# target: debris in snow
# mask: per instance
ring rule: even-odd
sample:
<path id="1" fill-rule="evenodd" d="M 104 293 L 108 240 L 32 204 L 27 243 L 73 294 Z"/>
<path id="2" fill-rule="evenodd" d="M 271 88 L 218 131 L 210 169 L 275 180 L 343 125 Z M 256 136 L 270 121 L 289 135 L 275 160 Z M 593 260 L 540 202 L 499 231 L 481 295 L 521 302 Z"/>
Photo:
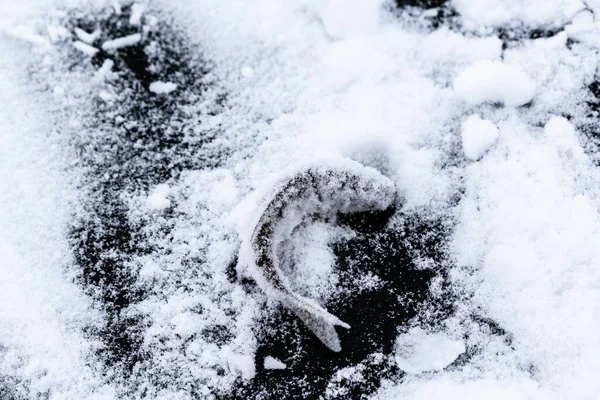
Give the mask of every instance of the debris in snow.
<path id="1" fill-rule="evenodd" d="M 103 65 L 98 69 L 94 75 L 94 78 L 93 78 L 95 82 L 99 82 L 103 81 L 112 70 L 112 69 L 114 65 L 114 61 L 110 59 L 106 59 L 103 63 Z"/>
<path id="2" fill-rule="evenodd" d="M 177 88 L 177 84 L 171 82 L 167 82 L 157 81 L 150 84 L 149 89 L 152 92 L 158 94 L 167 94 L 176 90 Z"/>
<path id="3" fill-rule="evenodd" d="M 162 210 L 169 207 L 171 204 L 170 200 L 167 197 L 170 192 L 170 187 L 165 184 L 161 184 L 156 186 L 152 193 L 148 197 L 146 203 L 149 209 L 154 210 Z"/>
<path id="4" fill-rule="evenodd" d="M 287 365 L 276 358 L 275 358 L 271 356 L 266 356 L 264 360 L 264 368 L 267 369 L 273 369 L 280 370 L 284 369 L 288 366 Z"/>
<path id="5" fill-rule="evenodd" d="M 76 49 L 89 56 L 92 57 L 99 51 L 98 49 L 88 44 L 81 41 L 77 41 L 73 42 L 73 45 Z"/>
<path id="6" fill-rule="evenodd" d="M 93 33 L 89 33 L 79 28 L 75 28 L 74 31 L 77 37 L 82 41 L 86 43 L 91 45 L 96 40 L 100 37 L 101 32 L 97 28 Z"/>
<path id="7" fill-rule="evenodd" d="M 48 25 L 47 28 L 48 34 L 52 43 L 56 43 L 61 40 L 69 37 L 70 36 L 70 32 L 64 27 L 60 25 Z"/>
<path id="8" fill-rule="evenodd" d="M 141 41 L 141 34 L 137 33 L 131 35 L 110 40 L 107 41 L 102 44 L 102 50 L 112 50 L 126 47 L 134 45 Z"/>
<path id="9" fill-rule="evenodd" d="M 429 333 L 419 328 L 413 328 L 408 333 L 400 335 L 397 339 L 396 346 L 396 353 L 395 357 L 398 365 L 404 372 L 417 374 L 428 371 L 440 371 L 456 360 L 459 355 L 465 352 L 465 342 L 452 339 L 443 333 Z"/>
<path id="10" fill-rule="evenodd" d="M 531 78 L 521 70 L 521 68 L 515 65 L 509 65 L 494 61 L 485 60 L 477 62 L 462 72 L 454 81 L 454 89 L 457 95 L 471 105 L 476 105 L 485 102 L 492 102 L 501 103 L 509 107 L 516 106 L 520 106 L 531 101 L 534 95 L 535 89 L 535 85 Z"/>
<path id="11" fill-rule="evenodd" d="M 131 6 L 131 13 L 130 17 L 129 22 L 131 25 L 136 26 L 140 25 L 142 16 L 144 11 L 145 11 L 146 7 L 144 4 L 136 3 Z"/>
<path id="12" fill-rule="evenodd" d="M 463 151 L 466 157 L 475 161 L 481 158 L 497 139 L 499 134 L 498 128 L 489 120 L 482 119 L 477 115 L 472 115 L 463 122 L 461 132 Z"/>
<path id="13" fill-rule="evenodd" d="M 8 35 L 17 39 L 23 40 L 38 46 L 45 50 L 49 49 L 51 45 L 50 41 L 46 38 L 40 35 L 35 33 L 31 28 L 24 26 L 12 26 L 4 24 L 0 24 L 0 31 Z"/>

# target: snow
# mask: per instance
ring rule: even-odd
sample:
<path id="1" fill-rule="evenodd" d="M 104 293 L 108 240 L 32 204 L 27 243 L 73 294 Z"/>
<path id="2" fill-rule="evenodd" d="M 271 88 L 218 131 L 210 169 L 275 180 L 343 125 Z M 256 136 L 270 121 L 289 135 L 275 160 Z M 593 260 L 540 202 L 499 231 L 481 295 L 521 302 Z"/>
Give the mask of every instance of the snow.
<path id="1" fill-rule="evenodd" d="M 114 50 L 126 47 L 135 45 L 140 42 L 141 38 L 141 34 L 137 33 L 123 37 L 117 38 L 106 41 L 101 46 L 103 50 Z"/>
<path id="2" fill-rule="evenodd" d="M 478 115 L 471 115 L 462 123 L 461 130 L 461 136 L 464 155 L 471 160 L 475 161 L 481 158 L 485 153 L 494 143 L 497 140 L 499 133 L 498 129 L 491 121 L 483 119 Z"/>
<path id="3" fill-rule="evenodd" d="M 506 64 L 500 62 L 484 60 L 476 63 L 465 69 L 454 81 L 454 89 L 460 98 L 472 105 L 476 105 L 485 102 L 496 102 L 501 103 L 508 107 L 520 106 L 531 101 L 535 93 L 535 84 L 527 74 L 522 71 L 518 66 Z"/>
<path id="4" fill-rule="evenodd" d="M 123 125 L 132 122 L 110 112 L 119 109 L 115 80 L 131 79 L 108 60 L 97 71 L 88 58 L 65 55 L 61 44 L 89 49 L 88 40 L 71 43 L 36 0 L 4 5 L 0 47 L 5 56 L 0 63 L 0 272 L 0 380 L 9 377 L 20 397 L 192 399 L 195 393 L 206 398 L 224 396 L 237 383 L 251 388 L 262 372 L 254 363 L 275 366 L 275 356 L 286 360 L 286 374 L 295 374 L 295 360 L 272 352 L 261 361 L 260 342 L 271 339 L 264 322 L 280 311 L 258 289 L 240 284 L 250 276 L 239 263 L 240 225 L 256 214 L 261 195 L 288 167 L 301 165 L 308 158 L 347 157 L 378 169 L 396 183 L 402 213 L 441 219 L 448 226 L 445 265 L 422 259 L 423 269 L 443 272 L 449 281 L 430 283 L 431 297 L 447 286 L 457 312 L 433 324 L 434 309 L 422 308 L 407 326 L 399 326 L 391 361 L 410 374 L 386 378 L 372 398 L 447 398 L 584 399 L 598 396 L 600 367 L 600 291 L 600 193 L 597 146 L 592 139 L 599 126 L 588 87 L 596 78 L 600 31 L 580 0 L 534 1 L 453 1 L 459 24 L 430 30 L 406 11 L 389 13 L 389 3 L 306 0 L 291 5 L 273 1 L 156 1 L 148 12 L 172 18 L 213 66 L 203 96 L 181 106 L 182 115 L 198 123 L 183 133 L 176 122 L 166 120 L 164 132 L 182 133 L 186 145 L 202 139 L 202 132 L 213 130 L 218 138 L 193 157 L 216 147 L 226 153 L 218 168 L 183 168 L 155 184 L 129 191 L 111 188 L 126 207 L 126 224 L 142 227 L 136 241 L 143 250 L 127 259 L 127 268 L 138 273 L 131 289 L 147 289 L 147 296 L 123 312 L 146 319 L 138 326 L 145 356 L 126 380 L 97 357 L 99 345 L 89 333 L 107 317 L 77 280 L 68 230 L 86 195 L 84 172 L 76 167 L 82 143 L 101 160 L 114 156 L 110 147 L 93 149 L 93 137 L 116 134 L 98 129 L 93 107 L 107 107 L 104 117 Z M 384 279 L 370 272 L 351 278 L 360 288 L 350 293 L 343 272 L 337 269 L 332 245 L 362 234 L 334 222 L 309 221 L 288 236 L 294 246 L 283 250 L 291 287 L 319 301 L 376 290 Z M 348 382 L 363 385 L 369 370 L 359 363 L 332 372 L 324 397 L 348 394 Z M 157 101 L 174 101 L 186 89 L 164 79 L 149 86 L 156 93 L 174 93 L 167 97 L 150 96 Z M 138 44 L 143 37 L 138 34 L 104 42 L 104 51 Z M 525 33 L 503 48 L 503 39 L 486 25 Z M 531 39 L 527 34 L 538 28 L 562 31 L 547 38 Z M 492 320 L 505 334 L 490 333 L 473 316 Z M 287 332 L 295 343 L 305 339 L 297 332 Z M 49 1 L 63 12 L 72 5 Z M 597 2 L 585 2 L 597 13 Z M 224 91 L 226 100 L 215 106 Z"/>
<path id="5" fill-rule="evenodd" d="M 81 41 L 77 41 L 73 42 L 73 47 L 80 51 L 88 56 L 93 57 L 99 50 L 96 48 L 88 44 Z"/>
<path id="6" fill-rule="evenodd" d="M 144 4 L 138 3 L 134 3 L 131 8 L 131 13 L 130 17 L 129 22 L 132 25 L 137 26 L 141 24 L 141 20 L 146 7 Z"/>
<path id="7" fill-rule="evenodd" d="M 314 12 L 317 18 L 319 19 L 328 35 L 334 38 L 347 38 L 352 36 L 367 35 L 376 32 L 380 21 L 380 9 L 382 4 L 382 0 L 304 0 L 303 2 L 309 10 Z M 342 7 L 346 11 L 343 13 L 338 12 Z"/>
<path id="8" fill-rule="evenodd" d="M 286 364 L 275 358 L 271 356 L 266 356 L 264 360 L 264 368 L 267 369 L 281 370 L 286 368 Z"/>
<path id="9" fill-rule="evenodd" d="M 85 31 L 80 28 L 75 28 L 74 31 L 76 35 L 81 41 L 90 45 L 94 43 L 93 42 L 99 38 L 101 33 L 99 29 L 94 31 L 95 32 L 89 33 Z"/>
<path id="10" fill-rule="evenodd" d="M 147 206 L 152 210 L 162 210 L 171 206 L 171 201 L 166 197 L 169 195 L 170 189 L 167 184 L 162 184 L 155 187 L 151 194 L 147 197 Z"/>
<path id="11" fill-rule="evenodd" d="M 157 81 L 156 82 L 152 82 L 149 87 L 149 90 L 154 93 L 159 94 L 167 94 L 172 92 L 176 90 L 177 88 L 177 84 L 171 82 L 167 82 Z"/>
<path id="12" fill-rule="evenodd" d="M 106 59 L 103 63 L 101 67 L 97 70 L 93 77 L 94 81 L 99 82 L 101 82 L 111 75 L 111 73 L 114 66 L 114 61 L 109 59 Z"/>
<path id="13" fill-rule="evenodd" d="M 452 5 L 463 18 L 472 24 L 477 25 L 481 25 L 500 26 L 504 24 L 515 23 L 520 21 L 528 25 L 536 26 L 555 25 L 568 21 L 579 11 L 585 8 L 585 2 L 580 0 L 556 0 L 552 1 L 540 0 L 479 0 L 475 1 L 465 0 L 452 0 Z"/>
<path id="14" fill-rule="evenodd" d="M 442 333 L 429 333 L 424 331 L 420 328 L 414 328 L 405 334 L 399 335 L 396 342 L 396 351 L 395 358 L 398 365 L 402 370 L 408 373 L 417 374 L 428 371 L 440 371 L 456 360 L 459 355 L 465 352 L 465 345 L 463 341 L 459 340 L 455 340 Z"/>
<path id="15" fill-rule="evenodd" d="M 10 395 L 12 389 L 16 398 L 24 397 L 112 399 L 116 396 L 115 388 L 104 384 L 100 375 L 91 364 L 97 345 L 86 339 L 82 329 L 94 327 L 101 317 L 92 307 L 91 302 L 74 282 L 67 268 L 72 262 L 66 230 L 70 212 L 76 198 L 75 176 L 65 173 L 70 156 L 59 143 L 49 137 L 48 126 L 60 126 L 49 111 L 43 108 L 44 101 L 24 92 L 32 79 L 20 67 L 33 56 L 19 46 L 3 40 L 0 44 L 1 51 L 12 56 L 4 57 L 0 63 L 0 89 L 3 93 L 0 110 L 0 264 L 0 376 L 17 378 L 16 387 L 3 387 L 3 393 Z"/>

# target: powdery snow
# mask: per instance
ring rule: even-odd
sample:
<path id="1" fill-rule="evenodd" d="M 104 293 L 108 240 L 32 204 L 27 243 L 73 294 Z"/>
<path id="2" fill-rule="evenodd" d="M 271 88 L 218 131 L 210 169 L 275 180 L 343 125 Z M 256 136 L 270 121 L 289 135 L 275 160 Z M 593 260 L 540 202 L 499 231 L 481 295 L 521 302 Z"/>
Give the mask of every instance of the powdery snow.
<path id="1" fill-rule="evenodd" d="M 454 82 L 454 89 L 459 97 L 472 105 L 476 105 L 485 102 L 494 102 L 501 103 L 508 107 L 515 106 L 520 106 L 531 101 L 535 93 L 535 85 L 531 78 L 516 65 L 508 65 L 500 62 L 484 60 L 476 63 L 466 69 L 458 76 Z"/>
<path id="2" fill-rule="evenodd" d="M 65 142 L 57 142 L 44 127 L 58 126 L 62 135 L 82 129 L 91 137 L 97 133 L 79 118 L 88 102 L 73 97 L 117 99 L 108 83 L 93 81 L 94 67 L 69 70 L 65 58 L 54 53 L 42 29 L 45 16 L 34 1 L 11 9 L 0 42 L 5 54 L 20 54 L 18 62 L 3 60 L 0 79 L 4 95 L 0 141 L 0 267 L 3 275 L 0 308 L 0 374 L 17 381 L 17 393 L 64 398 L 133 398 L 190 399 L 185 383 L 198 383 L 198 395 L 208 398 L 223 394 L 238 381 L 250 385 L 257 372 L 255 358 L 262 321 L 276 309 L 261 292 L 246 291 L 227 276 L 240 247 L 239 219 L 257 211 L 248 205 L 268 178 L 279 177 L 285 167 L 319 156 L 346 156 L 378 169 L 396 182 L 404 211 L 443 217 L 452 228 L 448 249 L 450 290 L 457 299 L 457 313 L 438 325 L 399 333 L 394 359 L 411 374 L 384 382 L 373 398 L 385 400 L 443 398 L 587 399 L 598 395 L 600 368 L 600 269 L 600 194 L 594 147 L 579 126 L 590 118 L 588 87 L 596 74 L 598 34 L 588 15 L 578 17 L 566 31 L 545 39 L 526 39 L 505 49 L 492 31 L 462 32 L 441 28 L 429 32 L 405 14 L 392 16 L 379 1 L 353 2 L 304 1 L 290 6 L 275 0 L 228 2 L 216 0 L 176 2 L 161 0 L 152 5 L 173 17 L 194 40 L 203 44 L 202 52 L 215 66 L 211 73 L 227 90 L 227 104 L 220 113 L 209 113 L 211 99 L 187 106 L 189 115 L 203 111 L 203 128 L 219 130 L 218 144 L 232 151 L 219 169 L 185 170 L 160 185 L 134 193 L 119 193 L 127 207 L 127 223 L 144 225 L 144 252 L 131 257 L 130 268 L 140 271 L 132 287 L 149 289 L 149 295 L 126 311 L 146 316 L 141 347 L 148 358 L 139 362 L 125 391 L 118 380 L 104 384 L 94 353 L 96 344 L 81 332 L 103 318 L 69 274 L 71 252 L 65 236 L 79 175 L 66 162 L 75 152 Z M 325 301 L 343 290 L 329 242 L 351 238 L 350 231 L 317 221 L 292 233 L 294 270 L 289 283 L 304 294 Z M 580 1 L 454 1 L 460 20 L 468 31 L 483 26 L 561 26 L 571 21 L 584 6 Z M 335 371 L 324 393 L 331 398 L 347 395 L 347 382 L 361 384 L 367 371 L 361 363 Z M 28 101 L 39 92 L 37 84 L 16 76 L 29 68 L 47 73 L 49 94 L 66 106 L 55 110 L 47 98 L 33 105 Z M 507 335 L 499 338 L 468 319 L 478 314 L 496 323 Z M 104 51 L 140 43 L 141 34 L 104 42 Z M 365 290 L 378 282 L 376 275 L 356 277 Z M 229 340 L 217 345 L 208 333 L 223 330 Z M 51 50 L 47 59 L 31 57 L 30 48 Z M 426 309 L 411 322 L 426 325 L 431 311 Z M 240 281 L 249 277 L 241 264 L 232 266 Z M 478 163 L 455 159 L 462 147 L 465 155 Z M 465 364 L 452 362 L 465 353 Z M 434 282 L 429 289 L 433 296 L 439 288 Z M 219 97 L 208 90 L 208 99 Z"/>
<path id="3" fill-rule="evenodd" d="M 493 144 L 497 140 L 499 133 L 498 129 L 491 121 L 483 119 L 477 115 L 471 115 L 462 123 L 461 130 L 461 135 L 463 150 L 466 157 L 475 161 L 481 158 L 485 153 Z"/>

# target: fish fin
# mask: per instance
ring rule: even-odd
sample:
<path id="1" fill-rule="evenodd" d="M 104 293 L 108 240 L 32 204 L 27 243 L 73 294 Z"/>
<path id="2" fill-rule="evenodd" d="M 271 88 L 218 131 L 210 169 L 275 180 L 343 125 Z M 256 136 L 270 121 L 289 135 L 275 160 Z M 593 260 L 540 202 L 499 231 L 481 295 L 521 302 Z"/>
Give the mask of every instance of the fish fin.
<path id="1" fill-rule="evenodd" d="M 336 352 L 341 351 L 341 346 L 339 338 L 335 329 L 336 324 L 349 330 L 350 326 L 336 317 L 312 300 L 298 295 L 290 295 L 285 299 L 285 303 L 306 325 L 327 347 Z"/>

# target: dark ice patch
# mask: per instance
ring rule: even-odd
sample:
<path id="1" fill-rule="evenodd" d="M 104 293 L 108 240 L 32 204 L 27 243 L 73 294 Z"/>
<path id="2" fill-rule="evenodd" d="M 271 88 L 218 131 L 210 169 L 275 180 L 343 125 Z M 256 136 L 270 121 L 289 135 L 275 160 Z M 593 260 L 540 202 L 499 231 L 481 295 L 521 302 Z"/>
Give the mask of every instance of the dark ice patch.
<path id="1" fill-rule="evenodd" d="M 211 66 L 203 58 L 199 47 L 192 43 L 166 15 L 150 27 L 144 19 L 139 27 L 130 25 L 131 6 L 124 6 L 118 16 L 111 7 L 92 13 L 88 10 L 70 11 L 64 24 L 71 30 L 79 27 L 90 33 L 98 29 L 102 32 L 92 45 L 99 49 L 104 41 L 139 33 L 143 39 L 135 45 L 108 51 L 101 50 L 92 58 L 83 57 L 74 49 L 69 50 L 68 57 L 80 63 L 91 63 L 97 70 L 108 58 L 114 62 L 113 71 L 118 77 L 102 85 L 119 96 L 115 101 L 107 102 L 97 99 L 90 118 L 84 120 L 80 136 L 72 139 L 79 152 L 79 165 L 87 171 L 81 190 L 87 197 L 83 200 L 85 211 L 74 222 L 70 232 L 70 240 L 79 270 L 79 280 L 106 315 L 106 324 L 99 330 L 91 330 L 87 333 L 103 343 L 98 355 L 112 371 L 128 376 L 139 361 L 147 358 L 141 349 L 146 322 L 143 315 L 133 313 L 130 307 L 145 298 L 146 292 L 137 283 L 137 268 L 132 261 L 138 257 L 156 251 L 148 243 L 148 234 L 143 221 L 131 222 L 127 197 L 145 193 L 155 185 L 177 178 L 183 170 L 217 167 L 228 155 L 228 150 L 214 143 L 220 132 L 203 128 L 202 114 L 190 111 L 203 97 L 212 82 L 206 79 Z M 153 81 L 173 82 L 178 89 L 166 95 L 153 93 L 148 89 Z M 219 94 L 207 112 L 217 114 L 222 107 L 225 97 Z"/>
<path id="2" fill-rule="evenodd" d="M 432 309 L 440 320 L 452 312 L 452 299 L 433 299 L 429 292 L 429 284 L 433 278 L 443 276 L 447 263 L 445 248 L 449 232 L 447 225 L 438 220 L 431 220 L 415 215 L 396 214 L 392 217 L 386 212 L 340 216 L 340 222 L 359 232 L 356 237 L 333 245 L 343 290 L 341 295 L 327 305 L 327 309 L 351 326 L 350 330 L 338 329 L 343 351 L 335 353 L 325 347 L 292 312 L 282 307 L 280 312 L 270 316 L 256 354 L 257 375 L 249 384 L 240 386 L 231 398 L 261 398 L 266 399 L 289 398 L 321 398 L 330 389 L 329 398 L 365 398 L 378 388 L 382 379 L 402 377 L 402 373 L 390 360 L 399 328 L 415 318 L 424 308 Z M 377 288 L 367 289 L 356 287 L 355 278 L 371 272 L 383 281 Z M 348 367 L 358 369 L 360 380 L 341 378 L 334 382 L 335 390 L 331 391 L 332 380 L 337 372 Z M 262 366 L 265 356 L 272 356 L 288 364 L 285 370 L 265 370 Z M 414 263 L 421 257 L 429 257 L 438 264 L 435 268 L 420 268 Z"/>

